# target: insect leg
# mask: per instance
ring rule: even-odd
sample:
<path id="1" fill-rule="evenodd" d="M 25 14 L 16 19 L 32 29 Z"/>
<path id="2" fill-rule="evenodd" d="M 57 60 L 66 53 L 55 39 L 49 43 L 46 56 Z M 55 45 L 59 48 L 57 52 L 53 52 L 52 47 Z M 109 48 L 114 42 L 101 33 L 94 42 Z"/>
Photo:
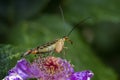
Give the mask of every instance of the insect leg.
<path id="1" fill-rule="evenodd" d="M 48 54 L 52 55 L 53 51 L 52 51 Z"/>
<path id="2" fill-rule="evenodd" d="M 68 47 L 63 47 L 64 49 L 68 49 Z"/>
<path id="3" fill-rule="evenodd" d="M 63 52 L 62 57 L 63 58 L 65 58 L 65 53 L 66 55 L 65 49 L 67 49 L 67 47 L 63 47 L 66 48 L 62 50 L 62 54 Z"/>

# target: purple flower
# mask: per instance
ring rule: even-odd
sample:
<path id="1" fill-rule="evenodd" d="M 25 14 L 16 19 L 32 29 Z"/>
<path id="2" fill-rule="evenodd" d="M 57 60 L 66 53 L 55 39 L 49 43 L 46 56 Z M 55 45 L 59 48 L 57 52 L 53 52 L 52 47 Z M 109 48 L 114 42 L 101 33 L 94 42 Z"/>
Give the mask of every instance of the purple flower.
<path id="1" fill-rule="evenodd" d="M 73 74 L 71 76 L 70 80 L 90 80 L 90 78 L 94 75 L 91 71 L 87 70 L 80 72 L 76 72 Z"/>
<path id="2" fill-rule="evenodd" d="M 15 67 L 14 67 L 8 72 L 9 76 L 7 76 L 3 79 L 6 80 L 25 80 L 29 78 L 34 78 L 34 74 L 36 73 L 34 73 L 37 69 L 32 67 L 29 62 L 28 62 L 24 59 L 22 59 L 18 61 Z M 34 71 L 34 72 L 33 73 L 33 71 Z"/>
<path id="3" fill-rule="evenodd" d="M 19 75 L 15 73 L 11 73 L 10 75 L 5 77 L 3 80 L 23 80 L 23 78 Z"/>
<path id="4" fill-rule="evenodd" d="M 50 56 L 47 57 L 43 59 L 41 58 L 36 59 L 32 64 L 33 65 L 37 66 L 39 68 L 39 72 L 43 73 L 41 74 L 43 75 L 39 75 L 38 79 L 42 80 L 40 79 L 45 80 L 67 80 L 70 76 L 71 75 L 74 73 L 74 70 L 71 64 L 65 60 L 63 60 L 63 59 Z"/>
<path id="5" fill-rule="evenodd" d="M 32 63 L 27 62 L 25 59 L 22 59 L 17 62 L 16 66 L 9 71 L 9 75 L 4 78 L 4 80 L 25 80 L 29 78 L 36 78 L 38 80 L 90 80 L 90 79 L 93 75 L 93 73 L 92 72 L 88 70 L 80 72 L 74 72 L 73 66 L 70 64 L 71 63 L 63 59 L 54 57 L 53 56 L 49 56 L 45 58 L 43 58 L 39 57 L 35 59 Z"/>

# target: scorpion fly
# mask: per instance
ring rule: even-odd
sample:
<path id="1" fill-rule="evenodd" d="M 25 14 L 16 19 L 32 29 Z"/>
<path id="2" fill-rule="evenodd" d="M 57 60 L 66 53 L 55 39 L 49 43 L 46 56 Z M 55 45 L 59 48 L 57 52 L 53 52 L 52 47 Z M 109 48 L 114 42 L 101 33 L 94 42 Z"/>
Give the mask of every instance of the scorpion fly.
<path id="1" fill-rule="evenodd" d="M 22 57 L 25 57 L 26 55 L 33 54 L 41 54 L 53 52 L 59 53 L 64 49 L 62 48 L 66 48 L 64 46 L 64 42 L 67 41 L 71 43 L 72 45 L 72 42 L 69 38 L 70 35 L 75 28 L 80 25 L 80 23 L 84 23 L 82 22 L 87 21 L 85 20 L 89 18 L 89 17 L 85 19 L 81 21 L 81 22 L 73 27 L 67 35 L 62 37 L 62 38 L 54 40 L 55 41 L 49 42 L 47 43 L 37 47 L 29 50 L 22 55 Z"/>
<path id="2" fill-rule="evenodd" d="M 79 23 L 73 27 L 67 35 L 62 37 L 62 38 L 54 40 L 55 41 L 49 42 L 47 43 L 37 47 L 29 50 L 22 55 L 23 57 L 30 54 L 41 54 L 54 52 L 59 53 L 64 49 L 62 48 L 67 48 L 65 47 L 64 46 L 64 42 L 67 41 L 71 43 L 72 45 L 72 42 L 69 38 L 70 35 L 75 28 L 85 21 L 89 18 L 91 18 L 89 17 L 87 18 L 86 18 Z M 65 22 L 62 8 L 60 7 L 62 6 L 59 6 L 63 20 L 63 22 Z"/>

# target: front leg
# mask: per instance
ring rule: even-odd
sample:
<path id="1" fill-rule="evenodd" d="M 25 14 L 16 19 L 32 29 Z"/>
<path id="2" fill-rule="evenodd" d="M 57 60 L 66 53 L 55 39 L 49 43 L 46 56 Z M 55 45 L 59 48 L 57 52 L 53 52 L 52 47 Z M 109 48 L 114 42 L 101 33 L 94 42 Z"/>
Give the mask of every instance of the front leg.
<path id="1" fill-rule="evenodd" d="M 62 48 L 67 49 L 69 48 L 64 46 L 64 47 Z"/>

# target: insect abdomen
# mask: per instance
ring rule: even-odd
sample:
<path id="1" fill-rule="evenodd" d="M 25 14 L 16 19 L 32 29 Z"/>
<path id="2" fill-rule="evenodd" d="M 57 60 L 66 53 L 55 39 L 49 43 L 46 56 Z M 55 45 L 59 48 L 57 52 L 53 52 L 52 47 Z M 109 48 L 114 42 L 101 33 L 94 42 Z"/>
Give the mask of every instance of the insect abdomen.
<path id="1" fill-rule="evenodd" d="M 41 53 L 48 53 L 54 50 L 55 48 L 55 44 L 52 44 L 52 45 L 41 48 L 38 49 L 38 52 Z"/>

